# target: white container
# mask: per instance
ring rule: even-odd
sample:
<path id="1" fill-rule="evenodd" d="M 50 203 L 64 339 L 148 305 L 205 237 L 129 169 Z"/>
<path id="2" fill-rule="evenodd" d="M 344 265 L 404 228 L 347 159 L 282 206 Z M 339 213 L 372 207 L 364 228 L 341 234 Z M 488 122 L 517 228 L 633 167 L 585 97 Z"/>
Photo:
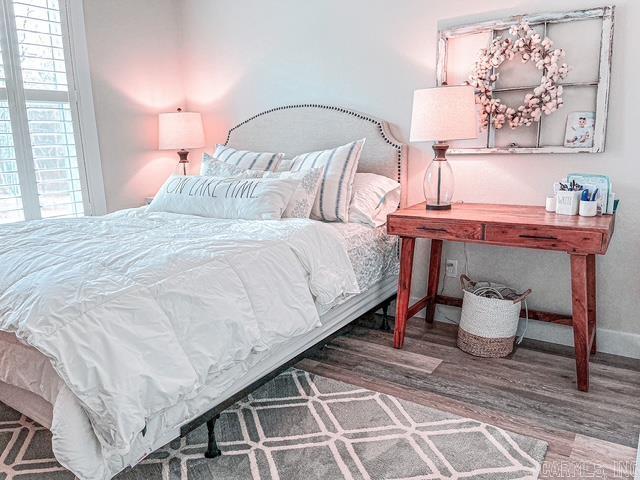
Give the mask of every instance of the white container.
<path id="1" fill-rule="evenodd" d="M 594 217 L 597 213 L 598 203 L 597 199 L 593 201 L 580 201 L 579 208 L 579 215 L 586 217 Z"/>
<path id="2" fill-rule="evenodd" d="M 545 210 L 548 212 L 555 212 L 556 210 L 556 196 L 554 195 L 552 196 L 548 196 L 546 197 Z"/>
<path id="3" fill-rule="evenodd" d="M 582 193 L 581 191 L 565 191 L 561 190 L 556 193 L 556 213 L 564 215 L 577 215 L 579 211 L 580 198 Z"/>

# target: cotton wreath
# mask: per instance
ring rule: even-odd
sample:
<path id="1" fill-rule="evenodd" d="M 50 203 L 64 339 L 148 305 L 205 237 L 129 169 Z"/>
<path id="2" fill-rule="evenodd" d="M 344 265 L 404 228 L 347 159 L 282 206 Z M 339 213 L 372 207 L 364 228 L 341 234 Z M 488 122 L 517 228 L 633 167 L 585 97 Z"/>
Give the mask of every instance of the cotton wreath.
<path id="1" fill-rule="evenodd" d="M 512 129 L 522 126 L 530 126 L 534 121 L 538 122 L 543 114 L 550 114 L 563 106 L 563 87 L 557 84 L 568 75 L 569 68 L 566 63 L 560 64 L 560 59 L 566 55 L 563 49 L 553 48 L 553 41 L 540 35 L 525 22 L 510 27 L 509 33 L 512 37 L 496 37 L 488 48 L 482 49 L 476 62 L 468 83 L 475 88 L 476 103 L 482 106 L 480 122 L 484 128 L 488 127 L 491 117 L 495 128 L 501 129 L 507 121 Z M 523 64 L 532 60 L 542 73 L 540 84 L 524 96 L 524 104 L 514 108 L 503 104 L 500 99 L 493 96 L 494 85 L 500 75 L 497 70 L 503 62 L 514 59 L 519 54 Z"/>

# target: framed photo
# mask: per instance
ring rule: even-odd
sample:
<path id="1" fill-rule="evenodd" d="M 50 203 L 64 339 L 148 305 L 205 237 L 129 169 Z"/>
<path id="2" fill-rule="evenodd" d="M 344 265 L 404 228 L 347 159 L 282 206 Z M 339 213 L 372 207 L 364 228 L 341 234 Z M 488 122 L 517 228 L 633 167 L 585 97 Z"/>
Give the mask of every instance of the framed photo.
<path id="1" fill-rule="evenodd" d="M 574 148 L 593 148 L 595 125 L 595 112 L 572 112 L 567 117 L 564 145 L 565 147 Z"/>

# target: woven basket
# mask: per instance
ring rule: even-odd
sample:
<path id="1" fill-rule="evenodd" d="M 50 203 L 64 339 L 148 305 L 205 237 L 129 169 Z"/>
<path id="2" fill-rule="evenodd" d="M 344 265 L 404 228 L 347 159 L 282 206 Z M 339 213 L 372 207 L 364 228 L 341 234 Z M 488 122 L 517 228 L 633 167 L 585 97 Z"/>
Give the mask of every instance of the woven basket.
<path id="1" fill-rule="evenodd" d="M 467 289 L 475 284 L 469 280 L 465 286 L 466 277 L 462 279 L 464 291 L 461 319 L 458 334 L 457 344 L 460 349 L 475 356 L 491 358 L 503 357 L 509 355 L 513 350 L 521 309 L 521 303 L 531 291 L 529 290 L 513 299 L 490 298 L 477 295 Z"/>

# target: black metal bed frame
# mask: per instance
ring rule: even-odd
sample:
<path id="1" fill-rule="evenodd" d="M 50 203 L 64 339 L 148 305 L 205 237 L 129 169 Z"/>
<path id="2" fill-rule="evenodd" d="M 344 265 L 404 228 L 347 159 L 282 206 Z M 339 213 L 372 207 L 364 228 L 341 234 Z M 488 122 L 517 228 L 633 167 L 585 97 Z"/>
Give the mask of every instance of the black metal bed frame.
<path id="1" fill-rule="evenodd" d="M 214 431 L 216 422 L 219 418 L 221 413 L 228 408 L 277 376 L 307 356 L 318 348 L 322 348 L 335 337 L 339 335 L 354 322 L 361 317 L 357 317 L 342 328 L 326 337 L 293 358 L 289 360 L 255 381 L 245 388 L 220 403 L 200 416 L 181 427 L 180 432 L 180 437 L 184 437 L 189 433 L 202 425 L 206 423 L 208 431 L 208 444 L 207 449 L 204 455 L 207 458 L 216 458 L 222 454 L 217 445 Z M 364 314 L 375 312 L 380 309 L 384 312 L 380 329 L 386 331 L 391 331 L 388 320 L 388 308 L 391 302 L 396 298 L 396 294 L 392 295 Z"/>

